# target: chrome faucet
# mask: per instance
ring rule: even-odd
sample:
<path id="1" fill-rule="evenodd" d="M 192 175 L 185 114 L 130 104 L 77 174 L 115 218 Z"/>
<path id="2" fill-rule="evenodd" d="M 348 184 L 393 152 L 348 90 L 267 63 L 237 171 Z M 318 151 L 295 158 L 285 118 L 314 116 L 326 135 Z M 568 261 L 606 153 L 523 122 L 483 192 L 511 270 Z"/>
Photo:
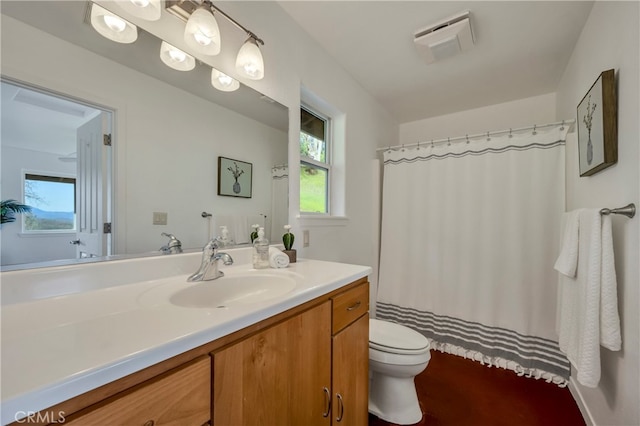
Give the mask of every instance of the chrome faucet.
<path id="1" fill-rule="evenodd" d="M 162 246 L 159 250 L 164 254 L 169 254 L 182 253 L 183 251 L 181 247 L 181 242 L 172 234 L 168 234 L 163 232 L 161 235 L 169 238 L 170 239 L 167 245 Z"/>
<path id="2" fill-rule="evenodd" d="M 233 265 L 233 259 L 229 254 L 222 252 L 216 252 L 219 247 L 217 239 L 213 239 L 203 248 L 203 252 L 201 265 L 197 272 L 196 272 L 187 278 L 187 282 L 192 282 L 214 280 L 225 275 L 223 272 L 218 270 L 218 261 L 222 260 L 225 265 Z"/>

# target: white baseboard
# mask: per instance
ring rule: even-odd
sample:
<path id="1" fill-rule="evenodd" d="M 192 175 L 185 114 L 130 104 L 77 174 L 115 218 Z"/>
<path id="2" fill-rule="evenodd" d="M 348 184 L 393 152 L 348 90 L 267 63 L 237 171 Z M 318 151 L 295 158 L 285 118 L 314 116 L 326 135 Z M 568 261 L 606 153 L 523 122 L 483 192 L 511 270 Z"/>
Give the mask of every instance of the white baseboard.
<path id="1" fill-rule="evenodd" d="M 569 378 L 569 383 L 568 387 L 572 395 L 578 406 L 584 420 L 587 426 L 596 426 L 595 421 L 589 410 L 579 389 L 575 384 L 573 377 Z"/>

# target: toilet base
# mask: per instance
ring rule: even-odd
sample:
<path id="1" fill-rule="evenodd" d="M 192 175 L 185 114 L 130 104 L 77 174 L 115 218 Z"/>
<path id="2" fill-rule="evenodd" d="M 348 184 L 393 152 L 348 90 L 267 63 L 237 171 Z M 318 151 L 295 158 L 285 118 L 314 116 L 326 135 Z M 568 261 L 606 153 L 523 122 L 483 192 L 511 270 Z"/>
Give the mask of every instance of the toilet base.
<path id="1" fill-rule="evenodd" d="M 373 370 L 370 375 L 369 398 L 368 408 L 369 412 L 383 420 L 400 425 L 408 425 L 417 423 L 421 421 L 423 414 L 420 408 L 415 387 L 414 377 L 394 377 L 377 373 Z"/>

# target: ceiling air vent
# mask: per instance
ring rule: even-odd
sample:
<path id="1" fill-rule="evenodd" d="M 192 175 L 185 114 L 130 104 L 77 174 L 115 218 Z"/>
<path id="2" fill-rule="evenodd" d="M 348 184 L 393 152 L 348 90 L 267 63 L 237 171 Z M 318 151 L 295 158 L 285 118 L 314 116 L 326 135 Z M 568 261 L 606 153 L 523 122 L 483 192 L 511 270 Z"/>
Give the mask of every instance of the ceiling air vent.
<path id="1" fill-rule="evenodd" d="M 414 33 L 414 42 L 416 47 L 428 64 L 457 54 L 473 48 L 474 42 L 470 21 L 470 12 L 466 11 L 448 19 L 429 26 Z"/>

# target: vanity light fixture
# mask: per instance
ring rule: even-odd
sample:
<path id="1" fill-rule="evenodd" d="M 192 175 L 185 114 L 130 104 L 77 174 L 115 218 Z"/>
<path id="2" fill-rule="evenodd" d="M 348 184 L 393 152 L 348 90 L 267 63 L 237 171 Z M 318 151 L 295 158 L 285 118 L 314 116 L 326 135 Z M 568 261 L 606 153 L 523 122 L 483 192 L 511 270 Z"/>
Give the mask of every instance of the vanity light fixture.
<path id="1" fill-rule="evenodd" d="M 96 31 L 103 36 L 115 42 L 128 44 L 134 42 L 137 38 L 137 27 L 129 22 L 109 11 L 94 3 L 92 3 L 90 20 L 91 24 Z"/>
<path id="2" fill-rule="evenodd" d="M 229 76 L 214 68 L 212 68 L 211 77 L 211 83 L 213 87 L 219 90 L 229 92 L 239 89 L 240 84 L 239 81 Z"/>
<path id="3" fill-rule="evenodd" d="M 164 41 L 162 41 L 160 52 L 160 57 L 163 63 L 172 68 L 179 71 L 189 71 L 195 68 L 196 63 L 195 58 L 170 44 Z"/>
<path id="4" fill-rule="evenodd" d="M 121 8 L 133 15 L 149 21 L 156 21 L 160 19 L 161 15 L 161 0 L 120 0 L 118 3 Z"/>
<path id="5" fill-rule="evenodd" d="M 214 55 L 220 52 L 220 35 L 217 23 L 213 26 L 215 22 L 214 14 L 223 17 L 247 34 L 248 38 L 240 49 L 236 59 L 236 71 L 244 77 L 254 80 L 261 80 L 264 76 L 264 61 L 258 45 L 264 45 L 264 41 L 236 21 L 217 7 L 209 0 L 166 0 L 166 10 L 188 23 L 185 29 L 185 42 L 195 51 L 209 55 Z M 201 30 L 195 30 L 196 26 L 191 26 L 192 19 Z M 209 22 L 208 27 L 203 23 Z"/>

